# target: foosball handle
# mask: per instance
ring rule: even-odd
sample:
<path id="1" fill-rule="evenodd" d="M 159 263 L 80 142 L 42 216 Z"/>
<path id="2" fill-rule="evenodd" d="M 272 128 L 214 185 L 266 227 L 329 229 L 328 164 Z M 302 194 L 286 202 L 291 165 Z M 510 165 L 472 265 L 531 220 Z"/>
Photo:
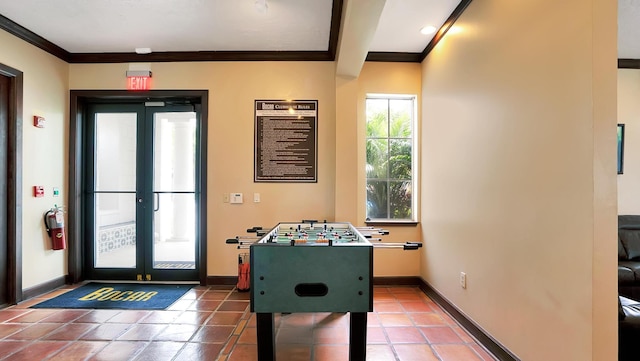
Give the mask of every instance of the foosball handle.
<path id="1" fill-rule="evenodd" d="M 404 250 L 415 250 L 422 247 L 422 243 L 420 242 L 406 242 L 403 247 Z"/>
<path id="2" fill-rule="evenodd" d="M 255 226 L 246 230 L 248 231 L 246 232 L 251 233 L 257 233 L 257 231 L 261 230 L 264 228 L 257 226 Z"/>
<path id="3" fill-rule="evenodd" d="M 237 238 L 231 238 L 233 239 L 228 239 L 226 240 L 226 244 L 239 244 L 239 239 Z"/>

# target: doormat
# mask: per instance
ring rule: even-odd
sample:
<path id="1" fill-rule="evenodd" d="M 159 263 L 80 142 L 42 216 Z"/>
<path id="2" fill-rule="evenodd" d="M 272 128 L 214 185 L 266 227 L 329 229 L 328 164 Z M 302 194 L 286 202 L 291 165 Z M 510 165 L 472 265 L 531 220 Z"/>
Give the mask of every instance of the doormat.
<path id="1" fill-rule="evenodd" d="M 50 308 L 113 309 L 129 309 L 162 310 L 167 308 L 187 292 L 193 285 L 182 284 L 176 285 L 165 284 L 103 283 L 89 283 L 85 285 L 56 297 L 31 306 L 31 308 Z"/>

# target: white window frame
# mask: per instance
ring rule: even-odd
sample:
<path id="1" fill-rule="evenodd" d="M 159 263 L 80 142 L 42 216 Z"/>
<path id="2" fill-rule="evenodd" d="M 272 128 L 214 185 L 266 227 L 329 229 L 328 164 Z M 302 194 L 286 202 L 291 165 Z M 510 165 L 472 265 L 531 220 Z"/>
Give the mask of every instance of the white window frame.
<path id="1" fill-rule="evenodd" d="M 368 214 L 368 195 L 365 195 L 365 214 L 367 223 L 374 223 L 378 222 L 385 223 L 417 223 L 419 215 L 418 202 L 419 197 L 418 192 L 419 188 L 418 167 L 418 156 L 419 152 L 418 141 L 418 118 L 417 95 L 413 94 L 385 94 L 371 93 L 366 95 L 365 102 L 365 125 L 367 121 L 367 100 L 372 99 L 403 100 L 411 100 L 413 104 L 411 124 L 411 192 L 412 196 L 411 201 L 411 217 L 406 219 L 384 218 L 370 218 Z M 369 179 L 366 168 L 367 165 L 365 160 L 365 187 Z M 365 147 L 370 138 L 365 130 Z M 387 192 L 387 207 L 390 207 L 390 194 Z M 392 180 L 387 173 L 386 181 L 388 182 Z M 390 138 L 387 132 L 387 140 L 389 141 L 396 138 Z"/>

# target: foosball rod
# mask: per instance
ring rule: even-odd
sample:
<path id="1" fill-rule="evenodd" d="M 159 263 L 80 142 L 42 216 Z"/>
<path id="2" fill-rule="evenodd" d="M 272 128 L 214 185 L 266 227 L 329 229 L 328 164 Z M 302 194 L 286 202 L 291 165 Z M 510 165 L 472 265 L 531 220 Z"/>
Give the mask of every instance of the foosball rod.
<path id="1" fill-rule="evenodd" d="M 407 242 L 405 243 L 377 243 L 373 244 L 374 249 L 375 248 L 401 248 L 404 250 L 417 250 L 417 249 L 422 247 L 422 243 L 418 242 Z"/>

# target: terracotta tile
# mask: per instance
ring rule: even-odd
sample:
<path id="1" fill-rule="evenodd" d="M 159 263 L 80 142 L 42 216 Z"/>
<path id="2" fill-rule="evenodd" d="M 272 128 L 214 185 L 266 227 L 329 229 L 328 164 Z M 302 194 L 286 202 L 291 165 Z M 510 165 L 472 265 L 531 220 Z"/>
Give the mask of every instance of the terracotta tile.
<path id="1" fill-rule="evenodd" d="M 296 328 L 290 327 L 292 328 L 280 328 L 277 332 L 276 339 L 276 343 L 281 344 L 311 344 L 313 341 L 313 328 L 309 327 L 305 328 L 298 327 Z"/>
<path id="2" fill-rule="evenodd" d="M 349 345 L 315 345 L 314 348 L 314 356 L 315 361 L 326 361 L 345 360 L 349 360 Z"/>
<path id="3" fill-rule="evenodd" d="M 47 317 L 42 320 L 43 322 L 54 323 L 54 322 L 63 323 L 71 322 L 76 319 L 89 313 L 91 311 L 85 310 L 74 310 L 64 309 L 58 311 Z"/>
<path id="4" fill-rule="evenodd" d="M 216 360 L 218 356 L 224 345 L 225 344 L 219 343 L 187 343 L 178 354 L 174 361 L 184 361 L 207 360 Z M 244 360 L 255 360 L 256 357 L 252 358 L 247 358 Z"/>
<path id="5" fill-rule="evenodd" d="M 281 322 L 280 327 L 297 327 L 301 326 L 305 327 L 309 327 L 314 325 L 314 318 L 313 314 L 309 313 L 295 313 L 293 314 L 283 315 L 281 318 Z"/>
<path id="6" fill-rule="evenodd" d="M 369 312 L 367 315 L 367 326 L 370 327 L 380 327 L 381 325 L 376 312 Z"/>
<path id="7" fill-rule="evenodd" d="M 387 345 L 367 345 L 366 352 L 366 361 L 391 361 L 396 359 L 391 346 Z"/>
<path id="8" fill-rule="evenodd" d="M 349 315 L 346 313 L 313 313 L 313 320 L 315 327 L 349 327 Z"/>
<path id="9" fill-rule="evenodd" d="M 439 326 L 446 325 L 446 323 L 440 315 L 436 313 L 410 313 L 409 316 L 412 319 L 416 326 Z"/>
<path id="10" fill-rule="evenodd" d="M 384 329 L 389 338 L 390 342 L 394 344 L 399 343 L 427 343 L 424 337 L 417 328 L 413 327 L 389 327 Z"/>
<path id="11" fill-rule="evenodd" d="M 412 322 L 406 314 L 378 314 L 378 318 L 382 326 L 388 327 L 399 326 L 413 326 Z"/>
<path id="12" fill-rule="evenodd" d="M 14 353 L 10 356 L 2 360 L 4 361 L 14 361 L 37 360 L 43 360 L 56 353 L 68 345 L 68 342 L 60 341 L 38 341 L 31 343 L 26 347 Z"/>
<path id="13" fill-rule="evenodd" d="M 68 347 L 67 347 L 52 357 L 47 361 L 72 361 L 83 360 L 93 355 L 103 349 L 109 343 L 106 341 L 78 341 L 73 343 Z"/>
<path id="14" fill-rule="evenodd" d="M 180 324 L 178 325 L 170 325 L 163 330 L 155 336 L 155 340 L 161 341 L 180 341 L 185 342 L 190 340 L 191 338 L 200 327 L 197 325 Z"/>
<path id="15" fill-rule="evenodd" d="M 374 303 L 379 302 L 395 302 L 397 301 L 394 295 L 390 293 L 380 293 L 376 294 L 374 293 L 373 299 Z"/>
<path id="16" fill-rule="evenodd" d="M 386 335 L 383 328 L 381 327 L 368 327 L 367 330 L 367 344 L 384 344 L 388 343 Z"/>
<path id="17" fill-rule="evenodd" d="M 21 302 L 17 305 L 13 306 L 14 309 L 27 309 L 32 306 L 47 300 L 46 298 L 42 298 L 38 297 L 39 298 L 35 298 L 22 302 Z"/>
<path id="18" fill-rule="evenodd" d="M 246 301 L 224 301 L 222 303 L 217 310 L 220 311 L 245 311 L 248 307 L 250 302 Z"/>
<path id="19" fill-rule="evenodd" d="M 484 361 L 493 361 L 498 360 L 494 357 L 487 351 L 484 348 L 477 344 L 473 344 L 469 346 L 480 356 L 480 358 Z"/>
<path id="20" fill-rule="evenodd" d="M 15 340 L 4 340 L 0 341 L 0 350 L 2 350 L 2 355 L 1 353 L 0 357 L 4 357 L 16 352 L 30 344 L 31 341 Z"/>
<path id="21" fill-rule="evenodd" d="M 212 312 L 189 311 L 185 311 L 176 318 L 172 323 L 175 324 L 188 324 L 201 325 L 205 323 L 208 318 L 212 315 Z"/>
<path id="22" fill-rule="evenodd" d="M 313 340 L 314 344 L 349 344 L 349 329 L 345 327 L 335 327 L 333 328 L 317 328 L 313 330 Z"/>
<path id="23" fill-rule="evenodd" d="M 187 309 L 191 311 L 215 311 L 221 303 L 223 301 L 215 300 L 205 300 L 202 299 L 194 301 L 192 303 Z"/>
<path id="24" fill-rule="evenodd" d="M 81 336 L 80 339 L 85 340 L 114 340 L 125 332 L 130 326 L 126 324 L 101 324 L 88 332 Z"/>
<path id="25" fill-rule="evenodd" d="M 88 360 L 93 361 L 114 361 L 131 360 L 147 346 L 147 342 L 123 341 L 115 341 L 110 343 L 104 348 Z"/>
<path id="26" fill-rule="evenodd" d="M 164 324 L 159 325 L 153 324 L 134 324 L 123 334 L 117 338 L 118 340 L 141 341 L 150 341 L 168 326 Z"/>
<path id="27" fill-rule="evenodd" d="M 17 309 L 3 309 L 5 310 L 0 310 L 0 323 L 8 321 L 14 318 L 25 314 L 26 313 L 31 312 L 31 310 Z"/>
<path id="28" fill-rule="evenodd" d="M 374 303 L 374 311 L 380 313 L 398 313 L 405 312 L 404 308 L 402 306 L 399 302 L 382 302 L 378 303 Z"/>
<path id="29" fill-rule="evenodd" d="M 235 335 L 240 335 L 244 329 L 244 328 L 246 325 L 246 320 L 242 319 L 244 320 L 240 320 L 235 326 L 234 330 L 232 334 Z"/>
<path id="30" fill-rule="evenodd" d="M 208 325 L 237 325 L 241 318 L 244 313 L 234 312 L 214 312 L 213 316 L 205 323 Z"/>
<path id="31" fill-rule="evenodd" d="M 173 322 L 181 313 L 181 311 L 167 311 L 163 310 L 161 311 L 152 311 L 148 316 L 138 322 L 141 323 L 158 323 L 162 324 L 169 323 Z"/>
<path id="32" fill-rule="evenodd" d="M 195 300 L 201 298 L 203 294 L 204 294 L 208 291 L 207 290 L 201 289 L 193 289 L 193 288 L 189 290 L 178 300 Z"/>
<path id="33" fill-rule="evenodd" d="M 400 344 L 392 345 L 396 352 L 399 361 L 441 361 L 433 352 L 433 351 L 429 345 L 413 344 L 408 344 L 404 345 Z"/>
<path id="34" fill-rule="evenodd" d="M 441 327 L 421 327 L 419 328 L 430 344 L 439 344 L 448 343 L 446 344 L 455 343 L 463 343 L 462 339 L 458 335 L 452 328 L 447 326 Z"/>
<path id="35" fill-rule="evenodd" d="M 250 293 L 248 292 L 241 292 L 235 291 L 230 293 L 227 299 L 230 300 L 249 300 L 250 298 Z"/>
<path id="36" fill-rule="evenodd" d="M 428 313 L 434 312 L 433 309 L 428 303 L 420 301 L 421 302 L 402 302 L 401 304 L 403 308 L 406 312 L 410 312 L 414 313 L 417 312 L 430 312 Z"/>
<path id="37" fill-rule="evenodd" d="M 230 326 L 202 326 L 198 332 L 193 336 L 192 341 L 195 342 L 226 342 L 231 335 L 234 327 Z"/>
<path id="38" fill-rule="evenodd" d="M 257 360 L 257 345 L 242 345 L 238 344 L 231 352 L 227 361 L 240 361 Z M 195 358 L 189 359 L 184 359 L 185 361 L 190 360 L 188 361 L 195 360 Z"/>
<path id="39" fill-rule="evenodd" d="M 194 300 L 184 299 L 180 299 L 169 306 L 166 310 L 172 310 L 183 311 L 189 309 L 189 308 L 193 302 L 196 302 Z"/>
<path id="40" fill-rule="evenodd" d="M 28 327 L 28 324 L 15 324 L 3 323 L 5 324 L 0 324 L 0 339 L 2 339 L 12 334 L 20 331 Z"/>
<path id="41" fill-rule="evenodd" d="M 231 352 L 232 350 L 238 342 L 239 336 L 236 336 L 232 335 L 229 340 L 226 344 L 224 348 L 221 352 L 220 354 L 222 355 L 226 355 L 228 356 Z M 226 357 L 222 359 L 226 359 Z"/>
<path id="42" fill-rule="evenodd" d="M 205 300 L 224 300 L 229 294 L 228 292 L 214 291 L 208 291 L 203 294 L 200 299 Z"/>
<path id="43" fill-rule="evenodd" d="M 414 293 L 397 293 L 395 294 L 394 294 L 396 299 L 403 302 L 408 302 L 406 301 L 415 302 L 420 302 L 424 299 L 421 295 Z"/>
<path id="44" fill-rule="evenodd" d="M 389 288 L 383 287 L 375 286 L 373 290 L 374 297 L 376 295 L 384 294 L 388 294 L 390 293 L 388 289 Z"/>
<path id="45" fill-rule="evenodd" d="M 241 344 L 257 344 L 257 334 L 256 330 L 258 330 L 254 327 L 245 327 L 238 339 L 237 342 Z"/>
<path id="46" fill-rule="evenodd" d="M 83 316 L 82 316 L 72 322 L 81 323 L 103 323 L 107 321 L 111 318 L 117 315 L 121 311 L 117 310 L 94 310 Z"/>
<path id="47" fill-rule="evenodd" d="M 299 361 L 307 361 L 311 359 L 311 346 L 301 345 L 297 344 L 293 345 L 287 344 L 283 344 L 276 347 L 276 360 Z"/>
<path id="48" fill-rule="evenodd" d="M 24 329 L 13 334 L 7 337 L 7 339 L 18 340 L 35 340 L 40 338 L 55 330 L 61 326 L 61 324 L 55 323 L 38 323 L 36 324 L 32 324 Z"/>
<path id="49" fill-rule="evenodd" d="M 471 348 L 466 345 L 446 344 L 441 344 L 439 345 L 434 345 L 432 346 L 436 354 L 440 357 L 442 361 L 483 361 Z"/>
<path id="50" fill-rule="evenodd" d="M 52 315 L 57 311 L 53 310 L 50 310 L 35 310 L 31 312 L 26 313 L 20 316 L 16 317 L 11 320 L 12 323 L 33 323 L 41 321 L 46 318 Z"/>
<path id="51" fill-rule="evenodd" d="M 79 323 L 71 323 L 63 325 L 43 338 L 45 340 L 67 340 L 69 341 L 76 340 L 84 334 L 97 326 L 97 324 Z"/>
<path id="52" fill-rule="evenodd" d="M 451 326 L 452 330 L 465 342 L 468 343 L 474 343 L 475 341 L 465 330 L 458 326 Z"/>
<path id="53" fill-rule="evenodd" d="M 180 351 L 184 344 L 180 342 L 152 342 L 139 353 L 135 359 L 137 361 L 168 361 L 172 360 L 175 355 Z"/>
<path id="54" fill-rule="evenodd" d="M 141 320 L 150 315 L 151 311 L 129 310 L 124 310 L 119 313 L 105 322 L 112 323 L 124 323 L 131 324 L 136 323 Z"/>

